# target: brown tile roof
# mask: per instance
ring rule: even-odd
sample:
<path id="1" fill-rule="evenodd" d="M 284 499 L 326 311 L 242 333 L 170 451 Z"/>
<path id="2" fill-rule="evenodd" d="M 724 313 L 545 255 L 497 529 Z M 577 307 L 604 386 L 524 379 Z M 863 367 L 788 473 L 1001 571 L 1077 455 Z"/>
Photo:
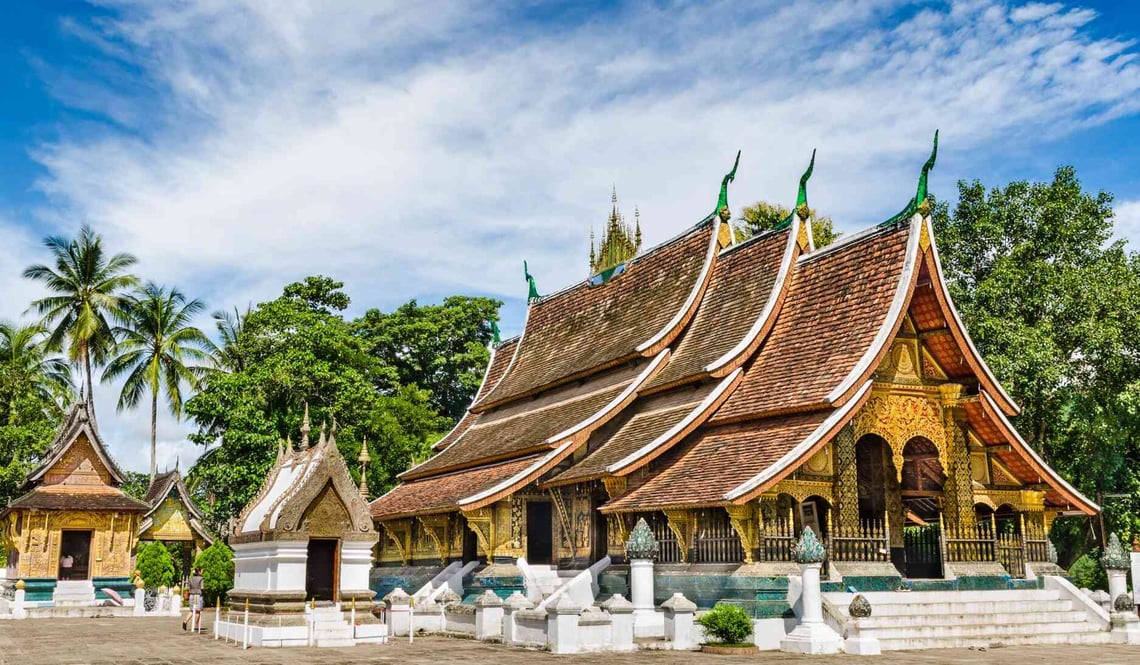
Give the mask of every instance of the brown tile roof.
<path id="1" fill-rule="evenodd" d="M 370 504 L 371 515 L 377 519 L 389 519 L 412 514 L 423 514 L 457 509 L 457 501 L 485 490 L 525 469 L 529 465 L 535 462 L 540 456 L 533 456 L 432 477 L 422 480 L 402 483 Z"/>
<path id="2" fill-rule="evenodd" d="M 662 245 L 631 261 L 625 273 L 602 285 L 592 286 L 585 282 L 547 297 L 532 305 L 516 357 L 500 383 L 473 410 L 478 411 L 641 354 L 638 348 L 672 323 L 692 294 L 700 289 L 708 275 L 704 270 L 710 247 L 715 247 L 712 223 L 702 223 L 679 238 Z"/>
<path id="3" fill-rule="evenodd" d="M 504 408 L 477 415 L 476 421 L 462 433 L 454 443 L 432 458 L 402 474 L 407 480 L 434 474 L 484 461 L 503 459 L 551 447 L 547 440 L 565 430 L 586 420 L 619 396 L 644 367 L 643 362 L 638 366 L 628 366 L 600 374 L 579 385 L 564 386 L 536 399 L 521 401 Z"/>
<path id="4" fill-rule="evenodd" d="M 642 485 L 606 505 L 602 510 L 622 512 L 648 510 L 679 506 L 722 505 L 728 503 L 723 496 L 762 472 L 802 442 L 823 423 L 831 411 L 822 410 L 809 413 L 781 416 L 740 424 L 700 430 L 687 441 L 660 470 Z"/>
<path id="5" fill-rule="evenodd" d="M 764 310 L 776 281 L 783 257 L 788 249 L 790 229 L 768 233 L 726 251 L 719 257 L 707 288 L 693 321 L 683 335 L 669 363 L 647 388 L 649 390 L 704 373 L 704 368 L 731 350 L 745 337 Z"/>
<path id="6" fill-rule="evenodd" d="M 572 482 L 579 482 L 607 475 L 606 468 L 638 450 L 665 433 L 692 412 L 711 391 L 716 384 L 710 383 L 674 390 L 664 395 L 658 395 L 638 401 L 629 408 L 623 425 L 603 439 L 600 446 L 579 462 L 550 480 L 548 485 L 557 485 Z"/>
<path id="7" fill-rule="evenodd" d="M 496 386 L 517 349 L 518 337 L 505 342 L 492 351 L 492 355 L 486 374 L 473 402 L 477 401 Z M 470 411 L 466 411 L 460 420 L 452 430 L 432 446 L 432 450 L 441 450 L 451 445 L 477 420 L 476 415 Z"/>
<path id="8" fill-rule="evenodd" d="M 142 512 L 149 510 L 150 506 L 123 493 L 117 489 L 104 486 L 83 486 L 54 485 L 50 486 L 39 486 L 27 493 L 11 501 L 7 510 L 18 509 L 97 511 Z"/>
<path id="9" fill-rule="evenodd" d="M 902 274 L 911 225 L 905 223 L 880 229 L 838 247 L 824 249 L 799 261 L 792 276 L 790 290 L 766 342 L 750 365 L 741 384 L 712 418 L 713 423 L 760 417 L 771 414 L 826 405 L 828 394 L 843 382 L 856 367 L 874 340 L 886 318 Z"/>

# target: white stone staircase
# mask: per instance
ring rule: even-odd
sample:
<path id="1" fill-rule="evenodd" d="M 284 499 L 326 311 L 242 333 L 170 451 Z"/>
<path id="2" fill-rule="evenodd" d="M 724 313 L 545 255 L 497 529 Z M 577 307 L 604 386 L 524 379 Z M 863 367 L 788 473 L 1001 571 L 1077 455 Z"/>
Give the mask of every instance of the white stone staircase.
<path id="1" fill-rule="evenodd" d="M 78 607 L 95 605 L 95 589 L 91 580 L 59 580 L 53 592 L 53 604 L 57 607 Z"/>
<path id="2" fill-rule="evenodd" d="M 540 565 L 530 564 L 530 571 L 532 575 L 533 583 L 537 585 L 543 599 L 547 598 L 567 581 L 563 578 L 563 574 L 568 574 L 571 578 L 580 571 L 560 571 L 551 565 Z"/>
<path id="3" fill-rule="evenodd" d="M 1074 598 L 1064 589 L 1048 588 L 1043 590 L 870 592 L 863 594 L 871 604 L 872 616 L 865 623 L 879 640 L 882 650 L 981 647 L 1029 644 L 1049 644 L 1106 643 L 1110 640 L 1106 625 L 1078 598 Z M 834 627 L 843 635 L 842 626 L 849 620 L 848 607 L 854 593 L 824 593 L 825 609 Z"/>
<path id="4" fill-rule="evenodd" d="M 315 647 L 347 647 L 355 645 L 352 626 L 345 619 L 342 612 L 338 606 L 315 607 L 311 612 Z"/>

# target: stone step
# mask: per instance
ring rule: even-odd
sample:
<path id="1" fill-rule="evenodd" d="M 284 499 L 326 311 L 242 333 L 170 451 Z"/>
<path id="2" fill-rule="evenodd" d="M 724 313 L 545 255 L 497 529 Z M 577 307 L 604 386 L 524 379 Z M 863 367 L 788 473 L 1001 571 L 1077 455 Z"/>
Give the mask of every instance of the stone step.
<path id="1" fill-rule="evenodd" d="M 899 615 L 895 616 L 880 616 L 874 615 L 865 621 L 867 626 L 879 630 L 913 627 L 921 628 L 926 627 L 982 624 L 1001 625 L 1080 622 L 1086 621 L 1086 612 L 1078 610 L 1068 611 L 1043 611 L 1020 613 L 996 614 L 952 614 L 916 616 Z"/>
<path id="2" fill-rule="evenodd" d="M 1072 602 L 1067 600 L 1051 600 L 1049 601 L 1001 601 L 949 602 L 918 604 L 883 603 L 877 604 L 871 600 L 873 616 L 926 616 L 949 615 L 981 615 L 1014 614 L 1043 611 L 1057 612 L 1074 610 Z M 847 604 L 837 606 L 846 614 Z"/>
<path id="3" fill-rule="evenodd" d="M 875 631 L 876 636 L 881 639 L 895 639 L 920 640 L 929 638 L 958 637 L 976 637 L 996 639 L 1009 635 L 1014 636 L 1022 634 L 1077 634 L 1091 632 L 1099 632 L 1097 628 L 1088 622 L 1080 621 L 1063 622 L 1024 623 L 1005 625 L 985 623 L 932 626 L 911 626 L 884 628 Z"/>
<path id="4" fill-rule="evenodd" d="M 981 602 L 1002 601 L 1035 602 L 1057 600 L 1061 598 L 1060 592 L 1055 590 L 982 590 L 980 591 L 961 591 L 861 592 L 873 606 L 880 604 L 917 604 L 946 603 L 948 597 L 953 599 L 952 602 Z M 824 593 L 825 597 L 837 596 L 851 598 L 851 593 Z"/>
<path id="5" fill-rule="evenodd" d="M 1091 632 L 1071 633 L 1045 632 L 1039 633 L 1014 633 L 995 638 L 989 638 L 978 636 L 957 636 L 951 635 L 935 638 L 902 638 L 880 639 L 881 650 L 907 650 L 941 648 L 995 647 L 1034 644 L 1104 644 L 1110 642 L 1110 634 L 1106 631 L 1089 631 Z"/>

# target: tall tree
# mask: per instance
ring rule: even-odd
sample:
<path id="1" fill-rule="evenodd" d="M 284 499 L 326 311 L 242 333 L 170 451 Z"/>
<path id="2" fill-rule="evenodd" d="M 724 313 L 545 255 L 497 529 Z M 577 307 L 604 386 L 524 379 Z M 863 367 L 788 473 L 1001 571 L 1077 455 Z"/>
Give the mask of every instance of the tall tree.
<path id="1" fill-rule="evenodd" d="M 181 419 L 183 404 L 182 386 L 195 387 L 204 370 L 201 364 L 211 358 L 207 351 L 212 345 L 202 332 L 193 325 L 193 320 L 205 307 L 200 300 L 188 300 L 177 288 L 165 288 L 152 283 L 148 283 L 127 299 L 120 314 L 121 324 L 114 329 L 118 341 L 117 354 L 103 372 L 102 381 L 126 377 L 118 402 L 118 409 L 135 408 L 146 393 L 150 398 L 150 479 L 156 475 L 157 414 L 159 396 L 163 396 L 171 413 Z"/>
<path id="2" fill-rule="evenodd" d="M 68 359 L 83 370 L 85 393 L 89 404 L 93 405 L 92 366 L 103 365 L 114 346 L 113 319 L 121 313 L 124 292 L 137 284 L 139 280 L 127 271 L 136 263 L 135 257 L 124 252 L 107 256 L 101 237 L 85 224 L 76 238 L 70 239 L 59 236 L 48 236 L 42 243 L 52 254 L 54 267 L 38 263 L 24 270 L 24 276 L 42 283 L 53 295 L 32 302 L 32 307 L 41 317 L 41 325 L 50 331 L 47 348 L 54 350 L 66 348 Z"/>
<path id="3" fill-rule="evenodd" d="M 737 232 L 741 238 L 747 238 L 775 227 L 788 218 L 791 213 L 790 209 L 778 204 L 760 201 L 752 205 L 743 208 L 735 226 Z M 819 216 L 814 209 L 809 209 L 813 242 L 817 248 L 829 245 L 835 241 L 840 235 L 834 228 L 833 220 L 827 216 Z"/>
<path id="4" fill-rule="evenodd" d="M 241 343 L 245 319 L 249 316 L 251 308 L 247 307 L 246 311 L 242 313 L 235 308 L 232 312 L 222 310 L 216 311 L 211 315 L 214 320 L 219 339 L 217 345 L 211 342 L 210 347 L 213 368 L 220 371 L 233 372 L 244 370 L 246 365 Z"/>
<path id="5" fill-rule="evenodd" d="M 368 352 L 365 341 L 354 334 L 354 326 L 340 315 L 350 302 L 340 283 L 325 277 L 313 277 L 287 286 L 278 299 L 256 305 L 243 319 L 240 333 L 234 337 L 232 352 L 242 359 L 242 366 L 211 374 L 200 391 L 187 402 L 186 409 L 199 427 L 190 439 L 210 448 L 191 471 L 214 525 L 219 527 L 235 516 L 257 491 L 273 461 L 280 441 L 291 435 L 295 445 L 305 403 L 309 403 L 314 423 L 338 421 L 337 443 L 353 471 L 362 441 L 366 437 L 375 462 L 369 466 L 368 486 L 375 492 L 384 492 L 413 460 L 422 458 L 449 423 L 433 410 L 427 390 L 400 385 L 397 371 Z"/>
<path id="6" fill-rule="evenodd" d="M 1015 424 L 1026 438 L 1051 464 L 1083 491 L 1095 497 L 1098 492 L 1140 492 L 1140 258 L 1127 252 L 1122 241 L 1113 241 L 1112 195 L 1084 191 L 1072 167 L 1061 167 L 1047 183 L 1016 182 L 987 191 L 979 181 L 958 183 L 959 200 L 952 212 L 945 204 L 936 205 L 934 222 L 952 294 L 983 356 L 1023 409 Z M 1071 526 L 1061 557 L 1069 561 L 1085 548 L 1085 526 Z M 1110 526 L 1127 534 L 1137 526 L 1125 515 L 1127 504 L 1106 505 Z"/>
<path id="7" fill-rule="evenodd" d="M 442 414 L 454 420 L 460 417 L 475 395 L 489 360 L 488 344 L 493 338 L 492 323 L 498 320 L 498 310 L 502 303 L 488 298 L 452 296 L 437 306 L 418 304 L 414 299 L 388 314 L 373 308 L 355 323 L 356 332 L 366 342 L 369 352 L 385 364 L 395 368 L 400 385 L 415 385 L 430 392 L 432 405 Z"/>
<path id="8" fill-rule="evenodd" d="M 37 462 L 49 443 L 62 415 L 64 406 L 70 401 L 72 393 L 70 366 L 65 359 L 49 354 L 46 350 L 47 333 L 41 327 L 0 324 L 0 443 L 0 505 L 4 505 L 16 495 L 27 473 Z"/>

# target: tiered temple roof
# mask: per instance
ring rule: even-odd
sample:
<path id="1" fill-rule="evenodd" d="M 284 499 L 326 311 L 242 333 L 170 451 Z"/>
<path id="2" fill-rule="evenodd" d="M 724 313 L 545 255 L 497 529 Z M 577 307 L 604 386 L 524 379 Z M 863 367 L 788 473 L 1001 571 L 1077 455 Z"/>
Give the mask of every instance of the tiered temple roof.
<path id="1" fill-rule="evenodd" d="M 213 542 L 213 538 L 204 525 L 204 516 L 194 501 L 182 478 L 180 471 L 176 468 L 156 476 L 150 483 L 145 499 L 150 508 L 143 516 L 139 531 L 144 539 L 151 534 L 163 536 L 164 520 L 169 521 L 174 516 L 167 513 L 166 505 L 177 508 L 177 521 L 186 523 L 184 527 L 180 524 L 178 526 L 189 530 L 192 536 L 208 545 Z M 159 541 L 164 537 L 157 537 Z"/>
<path id="2" fill-rule="evenodd" d="M 925 169 L 915 201 L 890 221 L 815 250 L 807 218 L 805 174 L 796 211 L 776 229 L 734 244 L 724 214 L 713 214 L 678 237 L 629 261 L 624 272 L 604 282 L 588 281 L 531 303 L 522 335 L 496 348 L 483 387 L 457 428 L 436 446 L 439 454 L 402 475 L 403 483 L 371 504 L 374 519 L 476 509 L 537 481 L 539 488 L 624 477 L 623 489 L 602 508 L 603 512 L 627 512 L 678 507 L 725 506 L 750 501 L 795 470 L 852 419 L 870 397 L 872 378 L 902 328 L 924 340 L 922 364 L 964 387 L 971 428 L 1021 483 L 1041 485 L 1051 506 L 1093 512 L 1098 508 L 1057 475 L 1022 441 L 1007 419 L 1018 411 L 970 342 L 943 282 L 925 195 Z"/>

